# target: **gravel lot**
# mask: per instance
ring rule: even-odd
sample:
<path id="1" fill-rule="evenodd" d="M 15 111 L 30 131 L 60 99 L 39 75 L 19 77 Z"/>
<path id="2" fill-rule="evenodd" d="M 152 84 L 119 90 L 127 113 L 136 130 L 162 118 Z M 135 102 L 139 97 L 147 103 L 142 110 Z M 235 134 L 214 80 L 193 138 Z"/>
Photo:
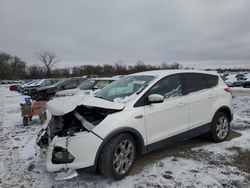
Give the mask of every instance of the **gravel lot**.
<path id="1" fill-rule="evenodd" d="M 23 127 L 20 111 L 19 103 L 24 101 L 24 97 L 16 92 L 8 91 L 8 86 L 2 85 L 0 87 L 0 173 L 0 187 L 250 187 L 250 89 L 234 88 L 233 90 L 234 115 L 234 119 L 232 123 L 232 130 L 229 140 L 219 144 L 215 144 L 202 137 L 199 137 L 159 151 L 153 152 L 139 158 L 129 176 L 122 180 L 115 182 L 97 175 L 87 174 L 83 171 L 79 171 L 79 176 L 70 180 L 64 181 L 55 181 L 51 173 L 46 172 L 44 155 L 36 148 L 35 143 L 36 136 L 41 127 L 37 117 L 28 127 Z"/>

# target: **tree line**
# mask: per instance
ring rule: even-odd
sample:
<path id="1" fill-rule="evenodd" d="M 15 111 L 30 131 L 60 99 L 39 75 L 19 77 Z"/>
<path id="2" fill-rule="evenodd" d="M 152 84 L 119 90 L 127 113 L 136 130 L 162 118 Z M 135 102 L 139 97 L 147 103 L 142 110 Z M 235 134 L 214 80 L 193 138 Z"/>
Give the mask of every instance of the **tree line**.
<path id="1" fill-rule="evenodd" d="M 93 65 L 81 65 L 68 68 L 55 68 L 56 63 L 61 60 L 52 52 L 46 51 L 42 51 L 35 54 L 35 56 L 41 63 L 41 65 L 37 64 L 29 65 L 24 61 L 20 58 L 0 51 L 0 80 L 6 80 L 29 79 L 56 78 L 73 77 L 78 77 L 86 75 L 96 75 L 100 77 L 119 75 L 125 75 L 143 71 L 157 70 L 172 69 L 191 69 L 193 68 L 184 67 L 178 63 L 174 63 L 168 64 L 164 62 L 160 65 L 153 65 L 145 64 L 142 60 L 137 61 L 134 65 L 128 65 L 122 60 L 118 61 L 113 64 Z M 238 71 L 249 71 L 249 69 L 239 69 L 235 68 L 233 69 L 215 69 L 221 73 L 227 71 L 235 72 Z M 211 70 L 210 68 L 206 70 Z"/>
<path id="2" fill-rule="evenodd" d="M 160 65 L 149 65 L 140 60 L 133 65 L 128 65 L 122 60 L 118 61 L 113 64 L 93 65 L 84 65 L 76 66 L 68 68 L 54 68 L 55 64 L 60 60 L 53 52 L 44 51 L 34 54 L 41 63 L 41 65 L 35 64 L 31 65 L 27 65 L 27 63 L 19 58 L 3 52 L 0 52 L 0 80 L 28 79 L 54 78 L 73 77 L 78 77 L 86 75 L 96 75 L 102 77 L 106 76 L 125 75 L 138 72 L 144 71 L 164 69 L 180 69 L 184 67 L 178 63 L 168 64 L 164 62 Z"/>

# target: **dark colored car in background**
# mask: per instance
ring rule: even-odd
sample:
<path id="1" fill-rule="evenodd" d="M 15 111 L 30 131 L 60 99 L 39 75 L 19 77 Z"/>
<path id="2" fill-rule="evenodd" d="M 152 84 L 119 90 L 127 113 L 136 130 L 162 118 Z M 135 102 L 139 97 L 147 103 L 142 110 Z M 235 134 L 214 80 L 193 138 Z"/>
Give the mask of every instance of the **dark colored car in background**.
<path id="1" fill-rule="evenodd" d="M 39 80 L 30 80 L 20 85 L 17 89 L 18 92 L 22 94 L 24 94 L 24 92 L 25 88 L 30 86 L 38 81 Z"/>
<path id="2" fill-rule="evenodd" d="M 248 79 L 244 81 L 243 86 L 245 88 L 250 88 L 250 78 L 248 78 Z"/>
<path id="3" fill-rule="evenodd" d="M 49 86 L 54 84 L 60 80 L 58 79 L 43 79 L 36 82 L 36 83 L 31 85 L 24 88 L 24 94 L 27 95 L 31 96 L 32 94 L 36 92 L 36 89 L 40 87 Z"/>
<path id="4" fill-rule="evenodd" d="M 42 100 L 46 100 L 47 101 L 54 97 L 55 93 L 59 91 L 70 89 L 74 89 L 75 88 L 79 85 L 84 81 L 87 79 L 85 78 L 67 78 L 69 79 L 64 79 L 59 81 L 53 85 L 49 86 L 41 87 L 36 89 L 36 92 L 32 93 L 31 98 L 38 101 Z"/>

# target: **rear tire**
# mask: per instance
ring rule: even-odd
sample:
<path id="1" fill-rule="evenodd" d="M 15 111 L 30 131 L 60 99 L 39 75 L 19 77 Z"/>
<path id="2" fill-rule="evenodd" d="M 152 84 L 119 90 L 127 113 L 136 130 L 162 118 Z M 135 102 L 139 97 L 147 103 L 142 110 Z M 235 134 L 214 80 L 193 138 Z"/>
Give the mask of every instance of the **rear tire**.
<path id="1" fill-rule="evenodd" d="M 107 177 L 113 178 L 113 179 L 117 180 L 121 179 L 126 176 L 131 169 L 134 163 L 136 156 L 136 147 L 134 139 L 131 135 L 127 133 L 123 133 L 111 139 L 104 147 L 98 161 L 98 166 L 101 173 L 102 174 Z"/>
<path id="2" fill-rule="evenodd" d="M 210 135 L 211 140 L 217 143 L 225 141 L 229 135 L 230 129 L 230 122 L 229 118 L 226 114 L 222 112 L 217 112 L 219 113 L 216 113 L 212 121 L 212 125 Z"/>

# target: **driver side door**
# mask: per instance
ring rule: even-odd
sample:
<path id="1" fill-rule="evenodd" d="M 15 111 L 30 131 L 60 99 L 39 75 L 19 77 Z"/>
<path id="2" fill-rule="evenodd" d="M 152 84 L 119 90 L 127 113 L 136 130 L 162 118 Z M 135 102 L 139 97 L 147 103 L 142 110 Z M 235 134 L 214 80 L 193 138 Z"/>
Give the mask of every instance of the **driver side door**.
<path id="1" fill-rule="evenodd" d="M 145 118 L 145 123 L 148 142 L 149 145 L 158 142 L 188 130 L 188 104 L 187 97 L 183 95 L 183 88 L 180 74 L 175 74 L 166 77 L 157 82 L 147 93 L 146 97 L 152 94 L 158 94 L 164 96 L 164 101 L 161 103 L 153 103 L 145 105 L 145 112 L 144 110 Z"/>

